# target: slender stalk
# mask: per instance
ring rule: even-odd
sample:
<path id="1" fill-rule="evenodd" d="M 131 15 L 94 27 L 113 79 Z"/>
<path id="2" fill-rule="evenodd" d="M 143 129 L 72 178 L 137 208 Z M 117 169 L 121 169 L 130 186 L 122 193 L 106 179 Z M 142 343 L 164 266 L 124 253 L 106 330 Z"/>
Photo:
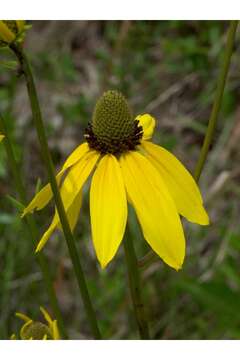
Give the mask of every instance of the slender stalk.
<path id="1" fill-rule="evenodd" d="M 96 339 L 100 339 L 101 337 L 97 322 L 96 317 L 88 291 L 87 285 L 78 254 L 73 235 L 71 231 L 64 207 L 60 194 L 55 176 L 53 163 L 49 149 L 46 135 L 37 94 L 31 69 L 27 57 L 21 48 L 16 44 L 12 44 L 11 47 L 18 59 L 25 77 L 29 98 L 31 106 L 34 124 L 36 128 L 43 158 L 48 175 L 54 198 L 59 217 L 67 244 L 70 256 L 76 276 L 81 296 L 93 335 Z"/>
<path id="2" fill-rule="evenodd" d="M 221 106 L 223 95 L 228 73 L 230 64 L 231 56 L 233 51 L 235 35 L 237 29 L 238 21 L 234 20 L 230 22 L 227 37 L 227 41 L 223 61 L 219 74 L 215 96 L 213 105 L 209 120 L 208 125 L 203 144 L 201 149 L 200 154 L 194 173 L 194 177 L 197 183 L 198 182 L 207 158 L 210 146 L 211 145 L 216 127 L 218 117 Z M 154 255 L 153 251 L 149 251 L 143 258 L 139 260 L 139 266 L 142 267 L 146 265 L 155 261 L 157 257 Z"/>
<path id="3" fill-rule="evenodd" d="M 128 20 L 124 20 L 120 22 L 119 30 L 118 31 L 118 35 L 116 39 L 109 58 L 107 62 L 105 71 L 103 74 L 101 88 L 102 88 L 102 92 L 109 88 L 111 75 L 112 75 L 114 66 L 116 61 L 124 59 L 124 55 L 123 52 L 125 41 L 127 37 L 132 24 L 132 22 Z M 122 75 L 121 77 L 121 81 L 122 83 Z M 121 88 L 121 83 L 120 85 Z"/>
<path id="4" fill-rule="evenodd" d="M 39 253 L 36 257 L 43 275 L 43 279 L 46 286 L 50 301 L 53 311 L 58 323 L 58 327 L 62 338 L 68 338 L 68 336 L 64 324 L 57 298 L 53 284 L 53 280 L 50 272 L 46 258 L 43 254 Z M 3 143 L 7 154 L 8 162 L 10 166 L 13 176 L 17 192 L 20 200 L 23 205 L 26 205 L 27 201 L 26 193 L 21 176 L 19 169 L 14 153 L 12 144 L 5 121 L 0 113 L 0 129 L 5 136 Z M 29 214 L 26 218 L 24 223 L 26 224 L 33 245 L 35 245 L 38 238 L 38 232 L 36 224 L 33 217 Z"/>
<path id="5" fill-rule="evenodd" d="M 129 230 L 128 229 L 127 235 L 124 241 L 124 250 L 128 273 L 129 283 L 132 301 L 139 332 L 141 339 L 150 339 L 148 326 L 145 315 L 145 311 L 143 301 L 142 299 L 141 286 L 140 271 L 139 273 L 138 263 L 135 251 Z"/>
<path id="6" fill-rule="evenodd" d="M 206 161 L 210 146 L 212 142 L 217 122 L 218 116 L 221 106 L 223 95 L 227 77 L 230 64 L 231 57 L 233 50 L 235 35 L 237 29 L 238 21 L 231 21 L 228 31 L 226 47 L 223 61 L 221 69 L 219 74 L 216 91 L 215 98 L 212 109 L 208 124 L 208 126 L 204 141 L 196 167 L 194 174 L 195 181 L 198 181 L 202 172 L 204 165 Z"/>

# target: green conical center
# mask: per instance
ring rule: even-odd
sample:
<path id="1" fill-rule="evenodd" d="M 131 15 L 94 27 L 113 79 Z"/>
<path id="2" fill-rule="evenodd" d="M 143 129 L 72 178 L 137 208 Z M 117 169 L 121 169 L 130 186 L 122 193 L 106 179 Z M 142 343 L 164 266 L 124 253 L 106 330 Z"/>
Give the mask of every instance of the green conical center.
<path id="1" fill-rule="evenodd" d="M 96 136 L 99 140 L 107 143 L 110 140 L 115 139 L 119 141 L 130 136 L 134 130 L 134 123 L 132 114 L 127 102 L 124 96 L 120 92 L 116 91 L 106 91 L 103 95 L 97 102 L 94 111 L 92 125 L 93 131 Z"/>
<path id="2" fill-rule="evenodd" d="M 97 102 L 95 108 L 92 121 L 87 130 L 85 135 L 90 147 L 91 147 L 103 153 L 108 153 L 119 154 L 125 151 L 134 149 L 137 144 L 139 144 L 142 133 L 142 128 L 138 125 L 138 121 L 134 120 L 132 113 L 124 96 L 120 92 L 111 90 L 104 93 Z"/>
<path id="3" fill-rule="evenodd" d="M 40 322 L 33 322 L 24 328 L 21 335 L 23 340 L 27 340 L 31 338 L 35 340 L 42 340 L 45 334 L 47 337 L 49 339 L 53 338 L 52 337 L 49 327 L 44 324 Z"/>

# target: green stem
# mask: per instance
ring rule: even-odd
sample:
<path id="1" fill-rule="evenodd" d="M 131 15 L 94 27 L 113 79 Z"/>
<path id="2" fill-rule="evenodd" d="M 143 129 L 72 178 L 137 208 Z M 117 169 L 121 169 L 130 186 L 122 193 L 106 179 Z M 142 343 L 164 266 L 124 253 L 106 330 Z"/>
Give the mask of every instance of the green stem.
<path id="1" fill-rule="evenodd" d="M 237 29 L 238 21 L 231 21 L 230 24 L 227 36 L 227 40 L 225 52 L 223 61 L 221 69 L 219 74 L 216 91 L 215 98 L 212 109 L 208 124 L 208 126 L 204 141 L 196 167 L 194 174 L 194 179 L 198 182 L 199 179 L 206 161 L 210 146 L 212 142 L 216 126 L 219 113 L 221 106 L 222 100 L 230 63 L 231 57 L 233 50 L 235 35 Z"/>
<path id="2" fill-rule="evenodd" d="M 21 48 L 16 44 L 12 44 L 11 47 L 18 59 L 25 77 L 28 93 L 32 111 L 33 119 L 37 132 L 43 159 L 46 167 L 54 198 L 59 217 L 67 244 L 70 256 L 77 279 L 80 292 L 82 299 L 90 325 L 93 335 L 96 339 L 100 339 L 101 337 L 97 322 L 96 317 L 88 291 L 87 285 L 78 254 L 73 235 L 71 231 L 64 207 L 60 194 L 55 176 L 53 164 L 47 141 L 44 125 L 42 118 L 41 112 L 36 90 L 32 73 L 27 57 Z"/>
<path id="3" fill-rule="evenodd" d="M 145 315 L 145 311 L 143 302 L 142 298 L 141 287 L 141 282 L 137 259 L 135 251 L 129 230 L 128 229 L 127 235 L 124 241 L 124 250 L 128 273 L 129 283 L 132 301 L 139 332 L 141 339 L 150 339 L 148 326 Z"/>
<path id="4" fill-rule="evenodd" d="M 68 336 L 64 324 L 57 298 L 53 284 L 53 280 L 48 266 L 47 260 L 43 254 L 38 254 L 36 257 L 43 275 L 43 277 L 48 293 L 53 311 L 58 323 L 58 327 L 61 334 L 62 338 L 68 338 Z M 19 171 L 19 167 L 16 160 L 14 153 L 12 144 L 4 118 L 0 115 L 0 129 L 5 136 L 4 141 L 4 146 L 7 154 L 8 162 L 10 166 L 13 176 L 17 192 L 20 200 L 23 205 L 27 204 L 26 198 L 26 193 L 21 176 Z M 28 215 L 26 218 L 25 223 L 28 229 L 34 247 L 38 238 L 38 232 L 36 224 L 32 216 Z"/>
<path id="5" fill-rule="evenodd" d="M 198 182 L 204 166 L 206 161 L 210 146 L 211 145 L 216 127 L 218 117 L 221 106 L 223 95 L 228 73 L 230 64 L 231 56 L 233 51 L 234 41 L 238 23 L 238 21 L 231 21 L 228 31 L 226 47 L 222 65 L 218 78 L 216 92 L 214 101 L 208 124 L 208 126 L 197 164 L 194 173 L 194 179 Z M 153 251 L 149 251 L 143 258 L 139 260 L 139 266 L 142 267 L 150 263 L 154 262 L 158 257 L 154 255 Z"/>

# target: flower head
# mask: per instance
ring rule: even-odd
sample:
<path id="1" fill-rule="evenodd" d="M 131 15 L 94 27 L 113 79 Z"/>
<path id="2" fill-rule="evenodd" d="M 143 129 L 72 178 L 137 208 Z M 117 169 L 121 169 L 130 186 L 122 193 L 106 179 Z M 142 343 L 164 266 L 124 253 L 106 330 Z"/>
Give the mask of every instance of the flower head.
<path id="1" fill-rule="evenodd" d="M 27 28 L 25 21 L 21 20 L 0 20 L 0 47 L 4 46 L 8 46 L 10 44 L 15 41 L 22 41 L 24 36 L 25 29 Z"/>
<path id="2" fill-rule="evenodd" d="M 170 266 L 178 270 L 182 265 L 185 254 L 185 240 L 180 215 L 186 217 L 189 221 L 204 225 L 209 224 L 209 218 L 203 206 L 201 194 L 192 176 L 173 154 L 150 141 L 155 127 L 155 119 L 149 114 L 140 115 L 134 118 L 125 98 L 118 91 L 107 91 L 97 102 L 92 120 L 87 129 L 85 135 L 86 142 L 77 147 L 67 159 L 57 177 L 62 198 L 70 225 L 73 231 L 78 218 L 82 201 L 82 187 L 93 172 L 90 193 L 90 211 L 93 242 L 97 257 L 103 269 L 114 256 L 123 238 L 127 219 L 127 200 L 134 207 L 145 238 L 154 251 Z M 48 183 L 33 199 L 25 209 L 23 215 L 35 209 L 39 210 L 46 206 L 52 197 L 51 187 Z M 56 210 L 52 222 L 37 246 L 37 251 L 41 250 L 55 229 L 61 227 Z M 68 173 L 62 183 L 63 173 Z"/>
<path id="3" fill-rule="evenodd" d="M 20 339 L 23 340 L 58 340 L 61 338 L 60 337 L 57 325 L 57 320 L 52 320 L 48 312 L 42 307 L 40 307 L 40 311 L 41 311 L 46 321 L 46 324 L 38 321 L 35 321 L 30 318 L 24 314 L 20 313 L 16 313 L 16 316 L 20 318 L 20 319 L 24 321 L 24 325 L 21 327 L 20 332 Z M 14 340 L 18 338 L 17 337 L 14 333 L 10 338 Z"/>

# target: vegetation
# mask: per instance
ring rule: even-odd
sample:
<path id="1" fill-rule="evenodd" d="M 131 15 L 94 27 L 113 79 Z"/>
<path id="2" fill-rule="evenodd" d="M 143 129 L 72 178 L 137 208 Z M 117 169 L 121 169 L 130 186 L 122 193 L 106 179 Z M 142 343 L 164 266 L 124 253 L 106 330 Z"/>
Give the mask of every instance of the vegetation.
<path id="1" fill-rule="evenodd" d="M 193 173 L 198 160 L 214 98 L 217 78 L 226 42 L 227 22 L 213 21 L 139 21 L 73 22 L 35 21 L 27 35 L 25 45 L 31 60 L 47 132 L 48 140 L 55 167 L 59 169 L 67 155 L 83 140 L 83 134 L 92 113 L 97 98 L 107 89 L 118 89 L 124 93 L 136 114 L 149 112 L 158 120 L 154 141 L 172 151 L 184 164 Z M 184 222 L 187 244 L 187 254 L 183 268 L 178 273 L 166 266 L 159 258 L 140 265 L 147 313 L 153 339 L 238 339 L 240 335 L 240 276 L 238 264 L 240 260 L 239 197 L 239 139 L 240 135 L 239 84 L 239 35 L 238 33 L 213 144 L 201 177 L 200 186 L 211 221 L 211 226 L 202 227 Z M 33 318 L 38 318 L 40 305 L 44 306 L 53 315 L 39 268 L 34 255 L 34 248 L 20 218 L 21 209 L 4 147 L 0 145 L 0 261 L 1 265 L 0 284 L 0 338 L 7 339 L 20 328 L 20 323 L 14 314 L 18 311 L 28 314 Z M 90 294 L 96 310 L 102 334 L 105 339 L 137 339 L 138 335 L 127 285 L 127 275 L 122 246 L 116 257 L 104 271 L 99 268 L 92 245 L 89 220 L 88 191 L 85 187 L 85 199 L 76 231 L 77 247 L 81 256 Z M 14 149 L 30 200 L 38 187 L 47 182 L 47 175 L 41 159 L 39 146 L 33 124 L 24 80 L 12 54 L 8 49 L 0 49 L 0 109 L 7 122 L 8 129 L 15 142 Z M 77 285 L 63 236 L 61 232 L 54 234 L 43 250 L 55 279 L 54 283 L 70 339 L 92 338 L 83 306 L 79 299 Z M 149 250 L 142 236 L 134 211 L 130 208 L 130 229 L 138 257 L 142 258 Z M 39 231 L 39 237 L 49 224 L 54 209 L 53 205 L 34 215 Z"/>

